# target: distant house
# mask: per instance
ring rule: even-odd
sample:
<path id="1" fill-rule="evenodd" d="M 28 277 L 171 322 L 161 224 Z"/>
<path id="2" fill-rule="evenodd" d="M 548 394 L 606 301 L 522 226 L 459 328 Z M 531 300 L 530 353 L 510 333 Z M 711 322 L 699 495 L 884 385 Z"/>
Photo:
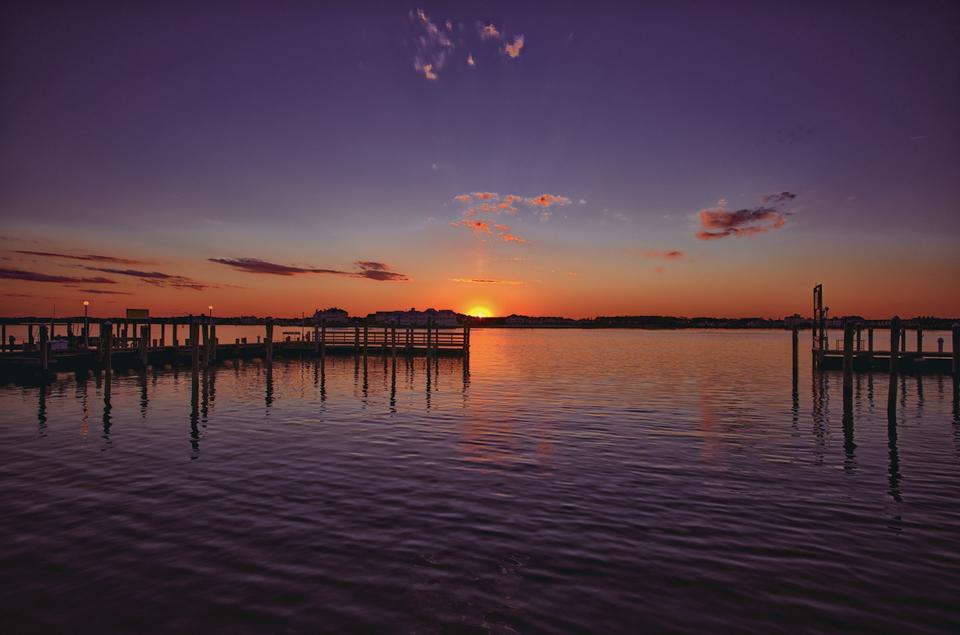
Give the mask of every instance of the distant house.
<path id="1" fill-rule="evenodd" d="M 339 308 L 335 307 L 321 310 L 319 309 L 314 312 L 314 319 L 319 320 L 324 320 L 329 324 L 344 324 L 349 322 L 349 315 L 347 311 Z"/>
<path id="2" fill-rule="evenodd" d="M 398 326 L 426 326 L 432 320 L 433 325 L 441 327 L 453 327 L 459 325 L 458 314 L 451 310 L 437 310 L 432 308 L 422 311 L 412 308 L 407 311 L 380 311 L 368 315 L 368 320 L 378 324 Z"/>

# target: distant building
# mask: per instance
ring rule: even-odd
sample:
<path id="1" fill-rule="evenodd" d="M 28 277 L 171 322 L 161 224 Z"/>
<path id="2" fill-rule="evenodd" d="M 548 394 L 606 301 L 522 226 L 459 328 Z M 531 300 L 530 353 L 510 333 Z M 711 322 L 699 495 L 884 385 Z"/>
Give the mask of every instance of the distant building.
<path id="1" fill-rule="evenodd" d="M 796 327 L 798 328 L 810 326 L 812 321 L 809 319 L 804 317 L 796 313 L 792 315 L 784 318 L 783 320 L 785 328 L 792 328 Z"/>
<path id="2" fill-rule="evenodd" d="M 314 319 L 319 320 L 324 320 L 329 324 L 349 323 L 349 315 L 347 311 L 339 308 L 334 307 L 322 310 L 319 309 L 314 312 Z"/>
<path id="3" fill-rule="evenodd" d="M 368 315 L 368 320 L 380 324 L 399 326 L 426 326 L 431 319 L 434 326 L 447 327 L 457 326 L 459 322 L 457 313 L 451 310 L 438 310 L 431 308 L 421 312 L 412 307 L 409 311 L 380 311 Z"/>

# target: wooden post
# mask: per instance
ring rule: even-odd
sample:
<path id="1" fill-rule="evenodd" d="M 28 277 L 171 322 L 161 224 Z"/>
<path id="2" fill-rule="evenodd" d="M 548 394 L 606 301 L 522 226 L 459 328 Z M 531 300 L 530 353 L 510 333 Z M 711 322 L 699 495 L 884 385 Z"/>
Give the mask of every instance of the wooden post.
<path id="1" fill-rule="evenodd" d="M 161 321 L 160 326 L 160 331 L 159 346 L 161 349 L 165 348 L 165 329 L 166 323 Z"/>
<path id="2" fill-rule="evenodd" d="M 174 321 L 171 326 L 171 331 L 172 345 L 175 352 L 177 352 L 179 347 L 178 334 L 177 335 L 178 322 Z"/>
<path id="3" fill-rule="evenodd" d="M 99 337 L 98 353 L 100 354 L 101 362 L 108 374 L 112 366 L 113 326 L 110 321 L 103 321 L 101 325 Z"/>
<path id="4" fill-rule="evenodd" d="M 321 323 L 320 338 L 319 347 L 321 358 L 325 358 L 325 349 L 326 331 L 326 327 L 325 318 L 321 318 Z"/>
<path id="5" fill-rule="evenodd" d="M 900 333 L 901 339 L 899 348 L 900 352 L 906 352 L 907 334 L 907 330 L 905 326 L 902 326 Z"/>
<path id="6" fill-rule="evenodd" d="M 916 332 L 917 351 L 918 355 L 922 353 L 923 347 L 923 330 L 921 326 L 918 326 Z"/>
<path id="7" fill-rule="evenodd" d="M 382 351 L 385 356 L 388 350 L 388 337 L 389 329 L 386 325 L 383 330 L 383 338 Z"/>
<path id="8" fill-rule="evenodd" d="M 799 341 L 799 330 L 797 326 L 793 326 L 791 335 L 792 345 L 792 371 L 794 379 L 797 379 L 798 369 Z M 467 334 L 467 327 L 465 327 L 465 339 Z M 467 347 L 465 341 L 465 352 Z"/>
<path id="9" fill-rule="evenodd" d="M 890 357 L 889 378 L 888 401 L 888 414 L 895 412 L 896 408 L 897 394 L 898 363 L 898 349 L 901 339 L 901 321 L 898 316 L 894 316 L 891 320 L 890 325 Z"/>
<path id="10" fill-rule="evenodd" d="M 273 329 L 274 327 L 273 320 L 268 318 L 265 325 L 265 339 L 264 339 L 266 355 L 268 365 L 272 365 L 273 355 Z"/>
<path id="11" fill-rule="evenodd" d="M 0 336 L 0 352 L 7 352 L 7 344 L 6 325 L 5 321 L 2 325 L 2 336 Z"/>
<path id="12" fill-rule="evenodd" d="M 366 359 L 368 352 L 368 325 L 366 320 L 364 320 L 363 333 L 363 355 Z"/>
<path id="13" fill-rule="evenodd" d="M 354 353 L 355 357 L 359 355 L 359 325 L 355 324 L 354 335 Z"/>
<path id="14" fill-rule="evenodd" d="M 209 324 L 206 318 L 201 318 L 202 322 L 200 326 L 201 330 L 202 341 L 201 362 L 201 366 L 205 368 L 208 364 L 209 360 L 209 349 L 210 345 L 209 338 Z"/>
<path id="15" fill-rule="evenodd" d="M 846 399 L 846 391 L 852 391 L 853 366 L 854 358 L 854 335 L 855 325 L 849 321 L 844 324 L 843 355 L 843 387 Z"/>
<path id="16" fill-rule="evenodd" d="M 315 352 L 319 355 L 321 347 L 319 324 L 314 320 L 314 327 L 313 332 L 314 344 Z"/>
<path id="17" fill-rule="evenodd" d="M 431 337 L 432 339 L 432 318 L 427 318 L 426 335 L 426 354 L 428 358 L 431 354 L 432 344 Z"/>
<path id="18" fill-rule="evenodd" d="M 200 364 L 200 352 L 199 348 L 200 332 L 199 324 L 194 317 L 190 322 L 189 329 L 191 357 L 191 365 L 193 373 L 198 373 Z"/>
<path id="19" fill-rule="evenodd" d="M 954 323 L 952 326 L 952 361 L 953 381 L 955 392 L 960 383 L 960 323 Z"/>
<path id="20" fill-rule="evenodd" d="M 46 325 L 39 325 L 39 351 L 40 367 L 42 371 L 47 371 L 49 366 L 49 357 L 48 334 Z"/>
<path id="21" fill-rule="evenodd" d="M 141 325 L 140 330 L 139 347 L 138 351 L 139 355 L 139 359 L 142 366 L 146 366 L 148 363 L 149 337 L 149 325 Z"/>
<path id="22" fill-rule="evenodd" d="M 469 356 L 470 350 L 470 345 L 471 329 L 469 325 L 464 325 L 464 357 Z M 794 353 L 796 358 L 797 345 L 797 337 L 795 334 L 794 343 Z"/>
<path id="23" fill-rule="evenodd" d="M 210 335 L 209 358 L 209 363 L 214 363 L 217 358 L 217 347 L 218 343 L 216 333 L 216 323 L 214 318 L 210 318 Z"/>
<path id="24" fill-rule="evenodd" d="M 35 348 L 34 326 L 33 324 L 28 324 L 28 331 L 27 350 L 31 351 Z"/>

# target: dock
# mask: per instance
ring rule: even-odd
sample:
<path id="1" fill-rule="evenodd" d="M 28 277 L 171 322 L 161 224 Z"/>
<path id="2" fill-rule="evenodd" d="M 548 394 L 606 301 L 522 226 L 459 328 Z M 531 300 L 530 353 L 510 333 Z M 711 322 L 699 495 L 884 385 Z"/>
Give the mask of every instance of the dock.
<path id="1" fill-rule="evenodd" d="M 359 322 L 352 324 L 328 324 L 323 319 L 225 318 L 209 316 L 130 318 L 1 318 L 0 379 L 40 379 L 64 372 L 123 369 L 161 365 L 187 366 L 198 370 L 225 359 L 262 358 L 272 364 L 273 357 L 376 356 L 469 357 L 470 326 L 442 326 L 429 322 L 424 326 L 413 326 Z M 216 326 L 260 327 L 264 333 L 251 342 L 247 336 L 226 343 L 217 337 Z M 26 327 L 27 335 L 19 341 L 7 335 L 8 327 Z M 298 329 L 278 333 L 276 327 Z"/>

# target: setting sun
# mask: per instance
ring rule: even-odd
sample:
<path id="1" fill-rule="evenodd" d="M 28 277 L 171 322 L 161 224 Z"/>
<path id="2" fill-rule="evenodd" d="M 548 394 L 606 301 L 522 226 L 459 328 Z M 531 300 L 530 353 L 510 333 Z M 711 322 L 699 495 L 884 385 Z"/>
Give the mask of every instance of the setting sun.
<path id="1" fill-rule="evenodd" d="M 475 306 L 469 310 L 465 313 L 473 317 L 484 318 L 492 316 L 492 311 L 488 307 L 484 306 Z"/>

